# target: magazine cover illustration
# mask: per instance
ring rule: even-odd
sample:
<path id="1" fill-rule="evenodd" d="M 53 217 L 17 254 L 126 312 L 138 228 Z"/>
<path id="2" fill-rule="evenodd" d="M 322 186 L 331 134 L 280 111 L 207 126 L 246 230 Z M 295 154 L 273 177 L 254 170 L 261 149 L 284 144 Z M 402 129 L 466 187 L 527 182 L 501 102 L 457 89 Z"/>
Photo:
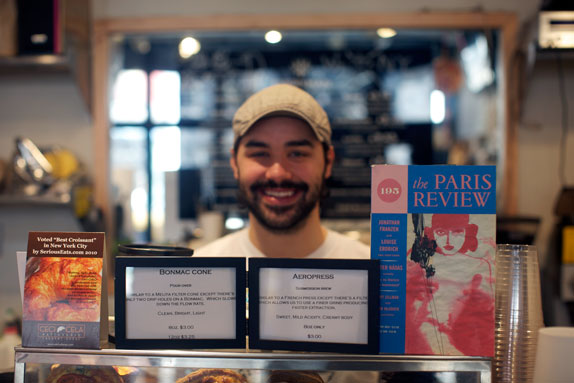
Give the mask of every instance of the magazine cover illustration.
<path id="1" fill-rule="evenodd" d="M 491 236 L 493 221 L 493 217 L 489 215 L 447 214 L 409 214 L 407 273 L 405 332 L 405 353 L 410 354 L 467 355 L 491 355 L 494 349 L 494 273 L 495 241 Z"/>

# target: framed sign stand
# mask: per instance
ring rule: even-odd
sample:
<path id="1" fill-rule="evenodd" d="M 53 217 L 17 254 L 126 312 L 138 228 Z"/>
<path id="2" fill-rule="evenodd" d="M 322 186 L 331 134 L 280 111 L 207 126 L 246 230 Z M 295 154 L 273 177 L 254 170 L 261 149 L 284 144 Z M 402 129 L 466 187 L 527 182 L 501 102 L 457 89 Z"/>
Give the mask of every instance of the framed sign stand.
<path id="1" fill-rule="evenodd" d="M 116 348 L 149 349 L 217 349 L 244 348 L 246 336 L 246 275 L 244 258 L 144 257 L 116 257 L 115 304 Z"/>

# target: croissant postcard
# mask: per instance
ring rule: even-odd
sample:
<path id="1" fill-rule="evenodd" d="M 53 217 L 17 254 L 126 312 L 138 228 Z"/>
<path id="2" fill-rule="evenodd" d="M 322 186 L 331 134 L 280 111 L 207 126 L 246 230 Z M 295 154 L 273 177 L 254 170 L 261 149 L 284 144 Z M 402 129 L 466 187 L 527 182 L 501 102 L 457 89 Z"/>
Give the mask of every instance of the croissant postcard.
<path id="1" fill-rule="evenodd" d="M 23 327 L 22 346 L 28 347 L 73 348 L 89 348 L 96 349 L 100 347 L 100 322 L 102 306 L 102 277 L 104 254 L 104 233 L 56 232 L 29 232 L 23 300 Z"/>
<path id="2" fill-rule="evenodd" d="M 494 353 L 495 316 L 495 301 L 496 201 L 496 168 L 492 166 L 417 165 L 373 165 L 372 170 L 371 211 L 371 258 L 380 260 L 380 353 L 435 355 L 455 355 L 493 357 Z"/>

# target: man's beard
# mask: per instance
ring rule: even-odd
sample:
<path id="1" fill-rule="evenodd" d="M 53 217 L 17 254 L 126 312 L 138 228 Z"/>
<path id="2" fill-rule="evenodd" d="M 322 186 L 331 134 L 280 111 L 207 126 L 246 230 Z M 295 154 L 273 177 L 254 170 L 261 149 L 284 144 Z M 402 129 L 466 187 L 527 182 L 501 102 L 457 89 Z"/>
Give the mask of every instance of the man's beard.
<path id="1" fill-rule="evenodd" d="M 240 203 L 248 208 L 250 212 L 257 220 L 261 225 L 270 231 L 281 234 L 296 231 L 305 221 L 317 205 L 323 193 L 322 192 L 325 186 L 324 177 L 321 178 L 324 180 L 314 187 L 302 182 L 298 183 L 287 181 L 277 183 L 271 180 L 265 182 L 261 181 L 253 184 L 249 187 L 239 182 L 239 189 L 238 198 Z M 302 191 L 302 197 L 295 204 L 287 206 L 275 206 L 263 205 L 259 190 L 263 188 L 286 188 L 298 190 Z"/>

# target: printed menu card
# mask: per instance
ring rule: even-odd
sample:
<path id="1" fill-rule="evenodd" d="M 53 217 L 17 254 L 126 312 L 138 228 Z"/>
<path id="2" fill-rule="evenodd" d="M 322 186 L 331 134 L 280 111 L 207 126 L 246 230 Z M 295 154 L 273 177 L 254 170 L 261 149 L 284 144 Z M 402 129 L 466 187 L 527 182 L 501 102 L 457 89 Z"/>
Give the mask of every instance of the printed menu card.
<path id="1" fill-rule="evenodd" d="M 246 287 L 245 258 L 199 258 L 171 256 L 167 257 L 116 257 L 116 298 L 115 303 L 116 323 L 116 348 L 175 348 L 182 349 L 205 348 L 241 348 L 245 346 L 246 325 L 245 310 L 245 291 Z"/>
<path id="2" fill-rule="evenodd" d="M 104 233 L 66 232 L 29 232 L 23 299 L 23 336 L 22 343 L 25 347 L 84 348 L 95 349 L 100 348 L 102 307 L 102 287 L 104 256 Z"/>
<path id="3" fill-rule="evenodd" d="M 378 353 L 378 316 L 376 315 L 378 306 L 378 262 L 369 260 L 295 259 L 267 259 L 251 258 L 249 262 L 250 340 L 250 348 L 313 351 L 327 351 L 353 353 Z"/>

